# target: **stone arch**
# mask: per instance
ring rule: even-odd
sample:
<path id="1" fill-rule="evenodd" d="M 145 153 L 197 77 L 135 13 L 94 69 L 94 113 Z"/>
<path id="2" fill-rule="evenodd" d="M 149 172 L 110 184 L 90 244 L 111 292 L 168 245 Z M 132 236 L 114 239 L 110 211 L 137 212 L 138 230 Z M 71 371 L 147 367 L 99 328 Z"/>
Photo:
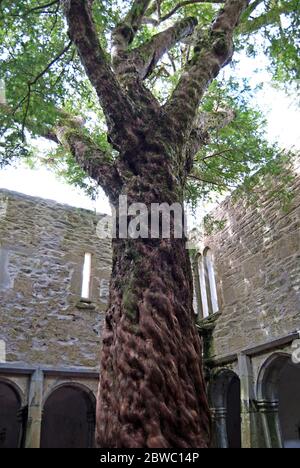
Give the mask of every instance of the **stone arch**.
<path id="1" fill-rule="evenodd" d="M 19 448 L 22 446 L 23 432 L 22 392 L 16 384 L 9 379 L 0 377 L 0 448 Z"/>
<path id="2" fill-rule="evenodd" d="M 86 385 L 80 382 L 74 381 L 64 380 L 53 386 L 44 394 L 43 399 L 43 406 L 44 406 L 46 402 L 53 393 L 61 388 L 68 387 L 72 387 L 82 391 L 86 396 L 90 398 L 93 403 L 93 404 L 96 408 L 96 397 L 93 391 L 93 390 Z"/>
<path id="3" fill-rule="evenodd" d="M 257 397 L 259 401 L 267 400 L 270 401 L 278 401 L 279 396 L 278 393 L 278 384 L 283 367 L 284 367 L 291 358 L 291 356 L 287 353 L 274 353 L 265 361 L 260 369 L 258 377 L 257 386 Z"/>
<path id="4" fill-rule="evenodd" d="M 57 385 L 45 396 L 43 410 L 41 438 L 41 448 L 94 448 L 96 407 L 96 399 L 94 393 L 86 386 L 77 382 L 64 382 Z"/>
<path id="5" fill-rule="evenodd" d="M 220 369 L 213 377 L 209 387 L 209 396 L 212 409 L 214 426 L 214 445 L 219 448 L 241 448 L 241 388 L 239 376 L 230 369 Z"/>
<path id="6" fill-rule="evenodd" d="M 21 405 L 23 406 L 27 404 L 26 397 L 23 390 L 22 389 L 15 381 L 10 378 L 2 376 L 0 376 L 0 382 L 6 383 L 9 386 L 14 390 L 20 400 Z"/>
<path id="7" fill-rule="evenodd" d="M 259 373 L 257 385 L 257 391 L 258 407 L 260 411 L 262 420 L 266 446 L 270 448 L 282 448 L 291 445 L 295 445 L 300 447 L 300 366 L 292 363 L 291 355 L 287 353 L 275 353 L 263 363 Z"/>

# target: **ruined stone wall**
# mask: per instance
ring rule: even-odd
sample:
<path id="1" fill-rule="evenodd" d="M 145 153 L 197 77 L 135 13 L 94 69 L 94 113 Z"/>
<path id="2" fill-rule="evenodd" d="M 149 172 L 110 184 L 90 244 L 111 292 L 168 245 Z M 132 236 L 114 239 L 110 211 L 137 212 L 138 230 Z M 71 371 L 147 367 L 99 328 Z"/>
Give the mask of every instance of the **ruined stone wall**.
<path id="1" fill-rule="evenodd" d="M 110 242 L 101 240 L 96 236 L 96 228 L 99 216 L 89 211 L 73 208 L 53 202 L 0 190 L 0 340 L 6 341 L 7 363 L 20 363 L 27 365 L 87 367 L 94 368 L 98 366 L 99 345 L 106 304 L 111 263 L 111 255 Z M 85 252 L 92 253 L 92 263 L 91 304 L 80 303 L 83 264 Z"/>
<path id="2" fill-rule="evenodd" d="M 300 329 L 300 174 L 299 167 L 295 166 L 293 175 L 297 176 L 290 182 L 289 190 L 293 193 L 293 200 L 289 208 L 284 211 L 279 201 L 272 197 L 269 189 L 263 185 L 257 190 L 258 204 L 249 204 L 247 197 L 229 198 L 212 214 L 214 220 L 224 222 L 212 234 L 205 237 L 201 249 L 209 248 L 213 251 L 221 315 L 217 319 L 213 336 L 212 359 L 232 354 L 239 353 L 243 350 L 275 340 Z"/>

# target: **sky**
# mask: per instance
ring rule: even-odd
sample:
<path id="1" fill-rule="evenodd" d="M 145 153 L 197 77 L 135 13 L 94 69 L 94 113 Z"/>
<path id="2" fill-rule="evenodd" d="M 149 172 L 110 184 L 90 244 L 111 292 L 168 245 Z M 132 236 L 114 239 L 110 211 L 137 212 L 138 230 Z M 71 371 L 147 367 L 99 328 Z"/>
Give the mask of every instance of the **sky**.
<path id="1" fill-rule="evenodd" d="M 264 80 L 265 84 L 263 89 L 257 93 L 257 105 L 262 109 L 266 116 L 268 122 L 266 131 L 268 138 L 272 141 L 278 141 L 281 146 L 285 148 L 295 147 L 300 149 L 300 134 L 299 130 L 300 114 L 300 108 L 299 103 L 293 101 L 293 97 L 287 97 L 284 92 L 274 89 L 270 83 L 270 76 L 266 70 L 266 64 L 262 55 L 259 60 L 243 57 L 234 72 L 237 76 L 249 78 L 253 86 Z M 0 188 L 16 191 L 30 195 L 50 199 L 73 206 L 94 210 L 100 213 L 105 213 L 110 214 L 111 210 L 107 199 L 102 191 L 96 201 L 93 201 L 86 196 L 84 192 L 68 185 L 51 172 L 44 168 L 30 169 L 23 164 L 19 162 L 15 167 L 8 167 L 0 171 Z"/>

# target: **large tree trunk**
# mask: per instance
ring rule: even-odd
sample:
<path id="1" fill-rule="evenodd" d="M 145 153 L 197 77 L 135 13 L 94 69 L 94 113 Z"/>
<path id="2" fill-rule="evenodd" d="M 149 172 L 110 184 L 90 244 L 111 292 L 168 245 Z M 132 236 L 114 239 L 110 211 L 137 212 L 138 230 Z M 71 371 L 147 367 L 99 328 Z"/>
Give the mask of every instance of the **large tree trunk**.
<path id="1" fill-rule="evenodd" d="M 191 267 L 185 239 L 163 239 L 113 240 L 113 266 L 109 306 L 106 318 L 106 325 L 103 338 L 97 421 L 97 445 L 104 448 L 206 448 L 209 443 L 209 413 L 201 364 L 202 356 L 200 340 L 196 330 L 193 308 L 193 293 Z M 128 195 L 128 203 L 143 202 L 149 207 L 151 202 L 168 203 L 178 202 L 180 197 L 175 183 L 170 183 L 170 171 L 162 169 L 167 158 L 151 153 L 135 159 L 143 161 L 143 177 L 137 176 L 133 178 L 122 193 Z"/>
<path id="2" fill-rule="evenodd" d="M 201 128 L 197 125 L 199 106 L 208 86 L 232 57 L 234 32 L 242 14 L 249 4 L 249 0 L 227 0 L 204 37 L 202 27 L 195 35 L 194 52 L 169 99 L 163 106 L 143 83 L 166 52 L 183 39 L 193 34 L 198 19 L 188 18 L 157 34 L 140 46 L 134 47 L 133 43 L 152 0 L 131 0 L 128 14 L 112 32 L 113 56 L 110 64 L 98 36 L 98 29 L 93 19 L 92 0 L 63 0 L 70 36 L 76 46 L 82 63 L 97 94 L 107 122 L 110 143 L 119 156 L 108 155 L 89 141 L 84 135 L 70 136 L 63 131 L 64 138 L 81 166 L 102 186 L 113 204 L 117 204 L 118 194 L 126 195 L 129 203 L 145 203 L 149 208 L 152 203 L 183 203 L 184 188 L 199 146 L 208 140 L 207 131 L 201 137 Z M 113 243 L 113 267 L 109 306 L 103 340 L 97 423 L 97 441 L 100 447 L 147 447 L 152 448 L 177 447 L 182 448 L 207 447 L 209 440 L 209 415 L 201 366 L 201 345 L 195 328 L 192 301 L 192 278 L 189 258 L 184 239 L 149 239 L 127 240 L 115 239 Z"/>

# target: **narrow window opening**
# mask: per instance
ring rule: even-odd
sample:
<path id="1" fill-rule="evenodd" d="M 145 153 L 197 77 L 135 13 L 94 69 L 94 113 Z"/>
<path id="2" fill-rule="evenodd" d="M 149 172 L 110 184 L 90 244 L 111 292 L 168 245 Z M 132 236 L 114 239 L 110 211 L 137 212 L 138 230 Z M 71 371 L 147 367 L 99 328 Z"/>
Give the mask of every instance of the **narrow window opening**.
<path id="1" fill-rule="evenodd" d="M 0 364 L 6 363 L 6 342 L 4 340 L 0 339 Z"/>
<path id="2" fill-rule="evenodd" d="M 196 316 L 200 315 L 201 310 L 200 305 L 199 296 L 200 298 L 200 291 L 199 278 L 197 262 L 196 261 L 193 265 L 192 271 L 193 275 L 193 308 Z"/>
<path id="3" fill-rule="evenodd" d="M 82 277 L 82 287 L 81 296 L 83 300 L 90 300 L 91 298 L 91 278 L 92 258 L 92 254 L 90 253 L 85 253 L 85 254 Z"/>
<path id="4" fill-rule="evenodd" d="M 217 289 L 216 280 L 213 257 L 211 250 L 207 249 L 204 254 L 205 262 L 205 272 L 204 274 L 207 280 L 207 292 L 209 308 L 210 314 L 214 314 L 219 312 L 219 307 Z"/>
<path id="5" fill-rule="evenodd" d="M 202 256 L 199 256 L 198 263 L 199 280 L 200 290 L 200 295 L 202 310 L 202 314 L 203 318 L 207 318 L 209 316 L 209 312 L 208 299 L 206 286 L 205 269 L 204 265 L 203 258 Z"/>

